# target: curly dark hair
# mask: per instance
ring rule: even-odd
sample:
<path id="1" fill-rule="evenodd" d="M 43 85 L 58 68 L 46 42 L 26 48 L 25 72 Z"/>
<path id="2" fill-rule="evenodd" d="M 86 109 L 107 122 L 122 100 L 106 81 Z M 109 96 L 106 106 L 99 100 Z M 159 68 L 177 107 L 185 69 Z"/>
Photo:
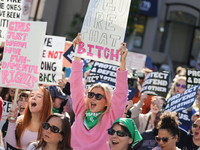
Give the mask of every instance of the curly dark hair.
<path id="1" fill-rule="evenodd" d="M 178 132 L 180 132 L 178 127 L 179 125 L 177 114 L 176 112 L 165 112 L 167 113 L 163 113 L 160 118 L 161 118 L 161 119 L 158 124 L 158 129 L 166 129 L 170 134 L 174 136 L 178 135 L 179 138 L 180 133 Z"/>

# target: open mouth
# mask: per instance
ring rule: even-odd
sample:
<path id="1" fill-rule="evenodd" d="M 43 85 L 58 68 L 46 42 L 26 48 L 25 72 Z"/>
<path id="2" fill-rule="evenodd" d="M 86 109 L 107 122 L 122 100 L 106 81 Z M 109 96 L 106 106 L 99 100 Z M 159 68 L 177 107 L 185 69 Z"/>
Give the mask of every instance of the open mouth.
<path id="1" fill-rule="evenodd" d="M 20 106 L 19 111 L 22 112 L 26 109 L 25 108 L 24 106 Z"/>
<path id="2" fill-rule="evenodd" d="M 194 135 L 197 136 L 199 135 L 199 132 L 194 132 Z"/>
<path id="3" fill-rule="evenodd" d="M 95 103 L 91 103 L 91 109 L 93 109 L 97 106 L 96 105 Z"/>
<path id="4" fill-rule="evenodd" d="M 31 108 L 33 108 L 37 106 L 36 102 L 31 102 Z"/>
<path id="5" fill-rule="evenodd" d="M 120 143 L 114 140 L 112 140 L 112 145 L 116 145 Z"/>

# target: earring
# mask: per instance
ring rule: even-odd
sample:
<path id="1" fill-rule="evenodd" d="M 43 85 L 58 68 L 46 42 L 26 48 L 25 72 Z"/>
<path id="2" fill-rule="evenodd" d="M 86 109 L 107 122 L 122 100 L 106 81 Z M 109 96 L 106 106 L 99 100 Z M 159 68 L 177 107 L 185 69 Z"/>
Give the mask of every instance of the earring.
<path id="1" fill-rule="evenodd" d="M 59 140 L 60 144 L 62 141 L 63 140 Z"/>

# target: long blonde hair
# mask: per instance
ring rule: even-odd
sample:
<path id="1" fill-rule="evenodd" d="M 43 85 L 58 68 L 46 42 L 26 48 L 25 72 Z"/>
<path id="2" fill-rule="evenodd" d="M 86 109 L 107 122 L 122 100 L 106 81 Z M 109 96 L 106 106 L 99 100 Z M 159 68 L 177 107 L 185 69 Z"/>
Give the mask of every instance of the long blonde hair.
<path id="1" fill-rule="evenodd" d="M 107 85 L 108 84 L 100 83 L 96 83 L 98 84 L 94 84 L 90 89 L 89 92 L 90 92 L 95 88 L 100 88 L 104 91 L 106 99 L 107 106 L 105 106 L 105 108 L 102 114 L 100 115 L 98 123 L 102 121 L 101 120 L 104 114 L 108 113 L 110 109 L 111 103 L 111 98 L 113 94 L 113 92 L 112 88 Z M 85 114 L 89 108 L 89 104 L 88 99 L 90 98 L 86 97 L 85 104 L 85 110 L 83 112 L 83 119 L 85 118 Z"/>

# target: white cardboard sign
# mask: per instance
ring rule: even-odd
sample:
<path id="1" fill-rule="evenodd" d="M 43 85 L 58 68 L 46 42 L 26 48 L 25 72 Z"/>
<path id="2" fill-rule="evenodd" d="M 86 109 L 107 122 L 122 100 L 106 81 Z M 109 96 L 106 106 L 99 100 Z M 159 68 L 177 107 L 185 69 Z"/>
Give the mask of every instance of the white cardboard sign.
<path id="1" fill-rule="evenodd" d="M 63 56 L 65 45 L 65 39 L 64 37 L 52 36 L 47 36 L 46 34 L 45 38 L 43 52 L 41 64 L 40 68 L 39 83 L 44 84 L 58 85 L 58 79 L 62 79 L 62 72 Z"/>
<path id="2" fill-rule="evenodd" d="M 91 59 L 108 63 L 112 64 L 117 65 L 119 66 L 120 62 L 119 48 L 121 47 L 121 44 L 124 40 L 125 32 L 127 24 L 128 17 L 131 0 L 90 0 L 87 11 L 82 28 L 81 32 L 81 36 L 82 42 L 79 46 L 79 48 L 77 45 L 75 52 L 75 56 L 83 57 L 84 58 Z"/>
<path id="3" fill-rule="evenodd" d="M 3 60 L 2 60 L 0 84 L 3 87 L 15 88 L 24 89 L 31 89 L 36 90 L 38 86 L 39 68 L 41 63 L 43 47 L 44 37 L 45 39 L 46 25 L 48 23 L 44 22 L 12 21 L 10 23 L 9 21 L 8 31 L 5 44 Z"/>

